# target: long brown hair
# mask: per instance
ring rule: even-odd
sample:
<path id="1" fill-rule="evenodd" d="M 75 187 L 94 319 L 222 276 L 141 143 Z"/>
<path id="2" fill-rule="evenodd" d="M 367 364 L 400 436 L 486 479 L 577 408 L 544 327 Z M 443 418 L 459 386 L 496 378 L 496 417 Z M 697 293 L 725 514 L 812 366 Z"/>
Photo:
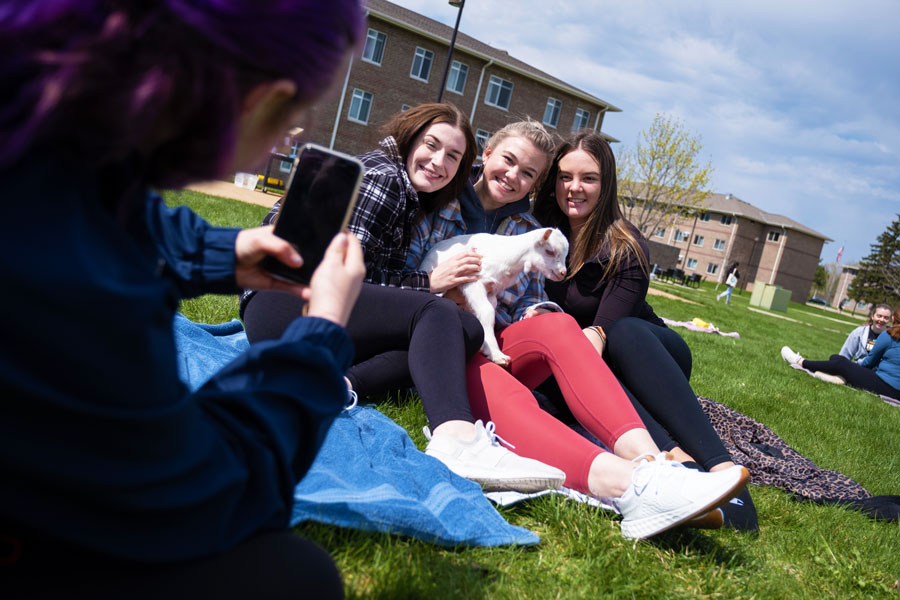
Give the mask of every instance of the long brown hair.
<path id="1" fill-rule="evenodd" d="M 430 213 L 440 209 L 462 194 L 472 169 L 477 150 L 477 145 L 472 127 L 464 113 L 454 105 L 445 103 L 429 103 L 419 105 L 393 116 L 382 128 L 384 133 L 393 137 L 398 147 L 399 152 L 405 162 L 412 149 L 412 144 L 421 132 L 431 125 L 438 123 L 446 123 L 459 129 L 465 135 L 466 147 L 456 174 L 449 184 L 434 193 L 418 193 L 421 208 L 420 215 Z"/>
<path id="2" fill-rule="evenodd" d="M 900 341 L 900 304 L 892 311 L 892 318 L 893 326 L 886 329 L 889 335 L 895 340 Z"/>
<path id="3" fill-rule="evenodd" d="M 572 278 L 586 263 L 604 252 L 609 256 L 602 277 L 604 281 L 618 270 L 623 263 L 632 257 L 636 257 L 645 273 L 649 273 L 649 265 L 631 225 L 623 216 L 618 201 L 615 159 L 609 144 L 600 136 L 588 130 L 582 130 L 560 144 L 546 178 L 537 195 L 533 211 L 534 215 L 543 226 L 558 227 L 567 223 L 567 217 L 558 206 L 555 192 L 560 160 L 569 153 L 578 150 L 583 150 L 592 156 L 600 168 L 601 188 L 599 201 L 596 208 L 590 215 L 570 247 L 568 278 Z"/>

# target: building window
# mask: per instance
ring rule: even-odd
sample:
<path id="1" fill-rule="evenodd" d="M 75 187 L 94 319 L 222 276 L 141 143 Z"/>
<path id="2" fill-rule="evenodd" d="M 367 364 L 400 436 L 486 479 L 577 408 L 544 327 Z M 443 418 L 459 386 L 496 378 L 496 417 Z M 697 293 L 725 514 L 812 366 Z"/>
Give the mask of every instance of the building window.
<path id="1" fill-rule="evenodd" d="M 727 226 L 732 224 L 733 220 L 732 216 L 730 215 L 722 215 L 722 216 L 720 221 L 722 225 L 726 225 Z"/>
<path id="2" fill-rule="evenodd" d="M 710 212 L 706 212 L 701 215 L 700 215 L 699 219 L 700 221 L 709 222 L 710 220 Z"/>
<path id="3" fill-rule="evenodd" d="M 681 230 L 676 229 L 675 232 L 674 237 L 674 241 L 677 242 L 682 242 L 687 240 L 689 236 L 689 233 L 680 231 Z"/>
<path id="4" fill-rule="evenodd" d="M 386 40 L 386 35 L 373 29 L 368 29 L 366 41 L 362 56 L 362 60 L 378 65 L 381 65 L 383 57 Z"/>
<path id="5" fill-rule="evenodd" d="M 693 242 L 694 245 L 699 246 L 703 246 L 704 240 L 704 236 L 700 235 L 695 235 Z"/>
<path id="6" fill-rule="evenodd" d="M 572 129 L 573 132 L 588 127 L 588 123 L 590 115 L 589 111 L 587 111 L 581 108 L 576 108 L 575 116 L 573 120 Z"/>
<path id="7" fill-rule="evenodd" d="M 455 93 L 462 94 L 464 93 L 465 84 L 467 80 L 468 66 L 464 64 L 454 60 L 449 71 L 446 89 Z"/>
<path id="8" fill-rule="evenodd" d="M 558 100 L 551 97 L 548 98 L 542 122 L 545 125 L 556 128 L 558 124 L 562 103 Z"/>
<path id="9" fill-rule="evenodd" d="M 698 262 L 698 260 L 697 259 L 689 258 L 687 261 L 687 269 L 691 270 L 695 270 L 697 266 Z"/>
<path id="10" fill-rule="evenodd" d="M 767 235 L 767 240 L 770 241 L 775 242 L 779 241 L 780 237 L 780 232 L 776 231 L 770 230 Z"/>
<path id="11" fill-rule="evenodd" d="M 415 53 L 410 73 L 410 77 L 424 82 L 428 82 L 434 54 L 430 51 L 417 46 Z"/>
<path id="12" fill-rule="evenodd" d="M 721 239 L 716 239 L 714 242 L 714 249 L 717 250 L 724 250 L 726 245 L 726 244 L 725 240 Z"/>
<path id="13" fill-rule="evenodd" d="M 708 264 L 706 271 L 709 274 L 715 275 L 718 272 L 719 264 L 709 263 Z"/>
<path id="14" fill-rule="evenodd" d="M 348 120 L 359 123 L 364 125 L 367 124 L 370 113 L 373 97 L 371 93 L 354 88 L 348 114 Z"/>
<path id="15" fill-rule="evenodd" d="M 475 137 L 479 152 L 480 154 L 484 149 L 492 133 L 481 129 L 476 129 L 475 133 Z"/>
<path id="16" fill-rule="evenodd" d="M 654 233 L 654 236 L 657 237 L 664 238 L 666 233 L 666 229 L 663 227 L 657 227 Z"/>
<path id="17" fill-rule="evenodd" d="M 489 80 L 485 98 L 485 104 L 506 110 L 509 109 L 513 87 L 513 83 L 496 76 L 492 75 Z"/>

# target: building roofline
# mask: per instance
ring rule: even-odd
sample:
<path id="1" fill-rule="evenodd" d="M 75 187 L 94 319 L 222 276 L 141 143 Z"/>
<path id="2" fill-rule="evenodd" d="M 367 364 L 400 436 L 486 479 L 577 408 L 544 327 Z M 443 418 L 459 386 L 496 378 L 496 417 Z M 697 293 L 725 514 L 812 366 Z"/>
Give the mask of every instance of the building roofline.
<path id="1" fill-rule="evenodd" d="M 602 112 L 622 112 L 622 109 L 577 88 L 523 62 L 529 69 L 513 64 L 510 59 L 520 62 L 505 51 L 499 50 L 464 33 L 459 32 L 454 48 L 488 62 L 493 61 L 493 64 L 558 90 L 569 94 L 592 104 L 601 106 Z M 449 38 L 423 29 L 396 16 L 371 6 L 374 3 L 370 0 L 367 3 L 367 11 L 381 19 L 401 28 L 414 32 L 422 36 L 449 46 Z M 399 11 L 409 12 L 429 21 L 439 28 L 446 29 L 448 33 L 452 32 L 452 28 L 432 19 L 399 6 L 388 2 Z M 494 54 L 474 49 L 472 41 L 494 51 Z M 608 136 L 609 141 L 620 141 Z"/>
<path id="2" fill-rule="evenodd" d="M 731 194 L 722 194 L 711 192 L 696 208 L 704 212 L 715 212 L 747 219 L 767 225 L 789 229 L 829 242 L 834 241 L 833 239 L 785 216 L 767 212 Z M 670 202 L 665 198 L 661 198 L 665 202 Z"/>

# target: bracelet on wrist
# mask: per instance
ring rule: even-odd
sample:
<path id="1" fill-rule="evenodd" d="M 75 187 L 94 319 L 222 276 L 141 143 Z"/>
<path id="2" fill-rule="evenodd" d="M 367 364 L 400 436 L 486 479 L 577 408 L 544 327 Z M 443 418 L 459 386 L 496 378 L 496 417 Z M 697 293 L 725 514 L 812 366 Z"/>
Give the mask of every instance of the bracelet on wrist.
<path id="1" fill-rule="evenodd" d="M 601 339 L 604 344 L 606 343 L 606 336 L 605 332 L 601 326 L 590 326 L 586 328 L 595 332 Z"/>

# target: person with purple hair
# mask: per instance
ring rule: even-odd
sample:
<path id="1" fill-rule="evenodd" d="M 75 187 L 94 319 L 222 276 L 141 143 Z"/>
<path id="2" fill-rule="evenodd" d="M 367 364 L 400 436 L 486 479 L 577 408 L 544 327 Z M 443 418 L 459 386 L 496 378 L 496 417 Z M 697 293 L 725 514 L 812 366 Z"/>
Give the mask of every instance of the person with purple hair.
<path id="1" fill-rule="evenodd" d="M 244 230 L 213 227 L 185 208 L 169 209 L 152 189 L 174 187 L 256 166 L 271 146 L 329 88 L 365 29 L 360 0 L 172 0 L 148 3 L 91 0 L 11 1 L 0 4 L 0 195 L 3 199 L 1 279 L 6 326 L 0 347 L 0 571 L 4 597 L 216 597 L 343 597 L 341 578 L 331 558 L 322 548 L 287 531 L 295 486 L 311 464 L 329 426 L 348 398 L 343 376 L 354 352 L 345 327 L 366 271 L 359 242 L 347 232 L 337 235 L 308 287 L 279 283 L 259 267 L 266 254 L 296 267 L 303 259 L 268 227 Z M 178 378 L 172 321 L 180 299 L 207 293 L 235 293 L 244 287 L 288 291 L 308 300 L 308 317 L 295 319 L 279 339 L 255 345 L 192 394 Z"/>

